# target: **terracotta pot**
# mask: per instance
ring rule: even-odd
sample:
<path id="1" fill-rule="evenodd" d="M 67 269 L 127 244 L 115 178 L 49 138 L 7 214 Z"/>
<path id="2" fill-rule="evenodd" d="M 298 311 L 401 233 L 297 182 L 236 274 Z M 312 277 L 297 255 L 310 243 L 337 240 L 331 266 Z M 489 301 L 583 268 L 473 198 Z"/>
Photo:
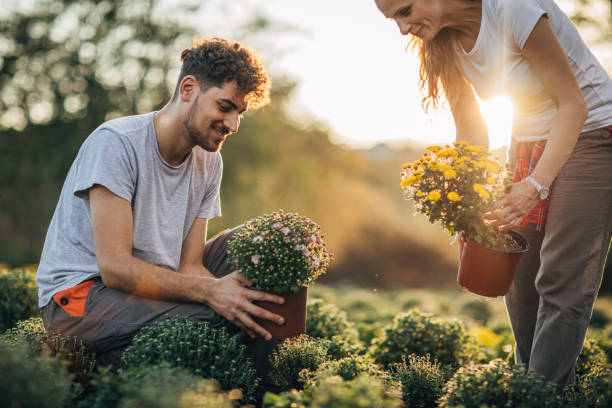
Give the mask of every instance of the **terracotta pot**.
<path id="1" fill-rule="evenodd" d="M 457 279 L 458 284 L 472 292 L 479 295 L 491 297 L 503 296 L 507 293 L 513 281 L 518 265 L 523 254 L 528 251 L 529 247 L 527 241 L 520 235 L 512 231 L 507 231 L 523 249 L 509 252 L 487 248 L 480 245 L 466 237 L 464 239 Z"/>
<path id="2" fill-rule="evenodd" d="M 303 287 L 297 293 L 289 292 L 277 294 L 285 299 L 285 304 L 279 304 L 271 302 L 255 301 L 253 303 L 283 317 L 285 322 L 282 326 L 266 319 L 255 319 L 258 324 L 270 332 L 274 339 L 283 339 L 297 336 L 306 332 L 306 318 L 307 288 Z"/>

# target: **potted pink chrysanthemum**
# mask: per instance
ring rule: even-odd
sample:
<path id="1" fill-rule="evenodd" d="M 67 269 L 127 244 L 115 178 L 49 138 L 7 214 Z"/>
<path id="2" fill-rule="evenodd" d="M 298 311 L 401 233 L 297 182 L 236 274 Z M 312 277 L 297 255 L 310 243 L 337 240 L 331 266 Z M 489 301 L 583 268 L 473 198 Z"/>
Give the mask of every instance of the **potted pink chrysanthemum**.
<path id="1" fill-rule="evenodd" d="M 241 274 L 246 279 L 252 282 L 253 289 L 279 294 L 286 300 L 282 305 L 262 301 L 261 306 L 284 317 L 286 324 L 279 326 L 262 318 L 257 322 L 272 333 L 273 337 L 278 338 L 292 337 L 305 332 L 307 288 L 317 277 L 326 272 L 333 256 L 326 246 L 319 226 L 308 218 L 295 213 L 280 210 L 247 221 L 234 235 L 228 244 L 229 261 Z"/>

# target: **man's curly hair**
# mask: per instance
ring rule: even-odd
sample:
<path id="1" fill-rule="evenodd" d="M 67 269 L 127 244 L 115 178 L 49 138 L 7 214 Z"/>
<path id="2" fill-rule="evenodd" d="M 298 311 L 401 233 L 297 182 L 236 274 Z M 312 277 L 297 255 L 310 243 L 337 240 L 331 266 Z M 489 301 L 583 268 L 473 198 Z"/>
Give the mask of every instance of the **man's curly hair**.
<path id="1" fill-rule="evenodd" d="M 246 94 L 245 100 L 247 101 L 249 109 L 256 109 L 264 106 L 269 103 L 270 79 L 259 58 L 239 43 L 216 38 L 197 41 L 193 47 L 183 50 L 181 54 L 182 67 L 179 76 L 173 99 L 176 98 L 181 81 L 188 75 L 193 75 L 197 80 L 202 90 L 206 90 L 213 86 L 222 87 L 226 82 L 237 81 L 237 90 Z"/>

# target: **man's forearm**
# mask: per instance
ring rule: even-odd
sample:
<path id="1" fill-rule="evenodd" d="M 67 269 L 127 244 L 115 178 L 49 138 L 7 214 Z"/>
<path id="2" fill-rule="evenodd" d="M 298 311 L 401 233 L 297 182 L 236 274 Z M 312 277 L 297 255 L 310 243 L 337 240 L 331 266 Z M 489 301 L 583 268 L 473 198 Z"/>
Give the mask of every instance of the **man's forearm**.
<path id="1" fill-rule="evenodd" d="M 207 268 L 200 264 L 198 265 L 184 265 L 180 264 L 177 272 L 180 274 L 196 276 L 204 277 L 209 278 L 216 278 Z"/>
<path id="2" fill-rule="evenodd" d="M 109 287 L 143 297 L 171 301 L 186 301 L 206 303 L 207 297 L 207 288 L 214 283 L 215 277 L 189 273 L 180 273 L 157 266 L 131 256 L 124 259 L 119 259 L 109 262 L 101 263 L 100 268 L 103 281 Z"/>

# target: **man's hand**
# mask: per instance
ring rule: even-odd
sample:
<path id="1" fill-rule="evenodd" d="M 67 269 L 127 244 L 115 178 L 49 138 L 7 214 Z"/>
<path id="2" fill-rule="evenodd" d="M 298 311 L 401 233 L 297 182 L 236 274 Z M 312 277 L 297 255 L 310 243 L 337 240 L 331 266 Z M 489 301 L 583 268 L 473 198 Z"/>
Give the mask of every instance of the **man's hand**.
<path id="1" fill-rule="evenodd" d="M 285 302 L 282 297 L 265 292 L 252 290 L 245 287 L 252 284 L 240 276 L 239 272 L 236 271 L 222 278 L 216 279 L 206 285 L 206 301 L 214 310 L 241 329 L 246 331 L 253 338 L 258 335 L 269 341 L 272 337 L 271 334 L 253 320 L 252 316 L 269 320 L 279 324 L 284 324 L 283 318 L 264 309 L 253 304 L 252 301 L 266 301 L 281 304 Z"/>

